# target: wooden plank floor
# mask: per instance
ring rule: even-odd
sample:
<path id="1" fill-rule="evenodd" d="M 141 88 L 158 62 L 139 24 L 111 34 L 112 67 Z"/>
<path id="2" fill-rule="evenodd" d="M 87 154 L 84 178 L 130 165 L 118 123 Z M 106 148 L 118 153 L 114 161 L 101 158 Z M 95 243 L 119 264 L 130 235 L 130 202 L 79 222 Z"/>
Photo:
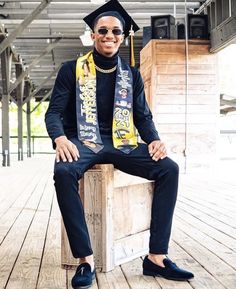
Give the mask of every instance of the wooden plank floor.
<path id="1" fill-rule="evenodd" d="M 236 192 L 236 181 L 233 176 L 216 178 L 210 175 L 205 176 L 186 175 L 181 176 L 179 196 L 175 213 L 172 238 L 169 255 L 177 264 L 194 272 L 196 277 L 190 282 L 175 282 L 157 278 L 142 276 L 142 257 L 116 268 L 111 272 L 105 274 L 98 272 L 96 278 L 96 282 L 92 288 L 103 289 L 113 288 L 118 289 L 150 289 L 154 288 L 171 289 L 220 289 L 227 288 L 232 289 L 236 288 L 236 212 L 235 208 Z M 60 265 L 60 214 L 55 196 L 52 178 L 53 162 L 53 156 L 39 156 L 19 162 L 14 162 L 10 168 L 0 168 L 0 289 L 71 289 L 70 281 L 75 271 L 62 269 Z"/>

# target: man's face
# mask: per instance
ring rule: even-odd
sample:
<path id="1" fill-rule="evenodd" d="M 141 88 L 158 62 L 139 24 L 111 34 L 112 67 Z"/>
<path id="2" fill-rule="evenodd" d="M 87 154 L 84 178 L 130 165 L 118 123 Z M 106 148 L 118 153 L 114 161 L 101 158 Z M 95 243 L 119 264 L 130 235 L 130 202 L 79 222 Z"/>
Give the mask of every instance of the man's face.
<path id="1" fill-rule="evenodd" d="M 101 54 L 107 57 L 112 57 L 118 50 L 122 42 L 124 37 L 123 34 L 117 35 L 116 35 L 111 31 L 114 29 L 120 29 L 123 33 L 123 28 L 121 23 L 120 20 L 115 17 L 111 16 L 106 16 L 99 18 L 99 19 L 94 29 L 94 33 L 92 34 L 92 38 L 94 42 L 94 45 L 97 51 Z M 105 28 L 109 31 L 105 34 L 100 34 L 99 32 L 101 28 Z"/>

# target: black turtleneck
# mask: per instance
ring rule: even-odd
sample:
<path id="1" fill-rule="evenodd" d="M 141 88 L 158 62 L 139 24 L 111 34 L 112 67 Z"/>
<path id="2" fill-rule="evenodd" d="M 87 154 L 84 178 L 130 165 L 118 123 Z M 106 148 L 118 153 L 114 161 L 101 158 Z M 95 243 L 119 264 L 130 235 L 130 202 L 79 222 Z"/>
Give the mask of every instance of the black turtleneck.
<path id="1" fill-rule="evenodd" d="M 59 136 L 65 135 L 69 138 L 77 136 L 76 105 L 76 60 L 72 60 L 64 63 L 58 73 L 53 90 L 48 109 L 45 116 L 45 120 L 48 133 L 53 142 Z M 133 76 L 133 101 L 134 123 L 142 139 L 147 143 L 159 138 L 159 137 L 152 120 L 152 115 L 146 102 L 143 82 L 140 74 L 138 70 L 134 68 L 131 68 Z M 113 109 L 115 85 L 116 71 L 109 73 L 102 73 L 97 71 L 96 75 L 97 79 L 97 91 L 96 95 L 97 103 L 97 110 L 99 126 L 101 134 L 111 134 L 112 129 Z M 118 61 L 118 53 L 111 58 L 101 55 L 95 48 L 93 52 L 94 57 L 94 61 L 97 66 L 103 69 L 109 69 L 115 66 Z"/>
<path id="2" fill-rule="evenodd" d="M 118 62 L 118 52 L 114 55 L 111 57 L 107 57 L 102 55 L 94 48 L 93 52 L 93 56 L 95 64 L 100 67 L 104 69 L 108 69 L 114 67 Z"/>
<path id="3" fill-rule="evenodd" d="M 103 73 L 96 70 L 97 90 L 96 97 L 97 103 L 97 107 L 98 121 L 101 134 L 112 134 L 113 107 L 114 103 L 115 81 L 116 77 L 116 71 L 109 73 Z M 112 57 L 106 57 L 98 53 L 94 47 L 93 57 L 94 55 L 94 61 L 97 66 L 104 69 L 108 69 L 112 68 L 117 65 L 118 61 L 118 52 Z"/>

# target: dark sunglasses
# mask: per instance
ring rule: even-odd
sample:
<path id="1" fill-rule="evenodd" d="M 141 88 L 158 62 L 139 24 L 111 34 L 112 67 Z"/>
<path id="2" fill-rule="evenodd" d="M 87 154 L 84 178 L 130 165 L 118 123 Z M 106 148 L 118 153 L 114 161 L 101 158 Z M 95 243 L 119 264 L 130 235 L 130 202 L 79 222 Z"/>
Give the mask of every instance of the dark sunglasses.
<path id="1" fill-rule="evenodd" d="M 102 35 L 106 35 L 110 29 L 104 28 L 99 28 L 98 31 L 99 34 Z M 124 32 L 120 29 L 118 28 L 115 28 L 111 29 L 113 34 L 116 35 L 120 35 Z"/>

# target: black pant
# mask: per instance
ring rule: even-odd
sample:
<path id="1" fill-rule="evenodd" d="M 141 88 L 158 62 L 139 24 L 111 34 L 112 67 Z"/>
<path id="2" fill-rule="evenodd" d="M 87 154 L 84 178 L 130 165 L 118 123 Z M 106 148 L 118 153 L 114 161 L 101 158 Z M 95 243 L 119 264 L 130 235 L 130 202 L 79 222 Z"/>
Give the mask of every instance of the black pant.
<path id="1" fill-rule="evenodd" d="M 152 160 L 149 154 L 147 144 L 139 144 L 138 147 L 127 155 L 113 147 L 111 136 L 102 136 L 104 146 L 103 150 L 96 154 L 86 147 L 75 137 L 70 140 L 77 146 L 80 153 L 80 158 L 76 161 L 55 163 L 54 174 L 54 178 L 57 197 L 67 233 L 72 253 L 75 258 L 80 258 L 93 254 L 88 231 L 84 215 L 83 206 L 78 191 L 78 181 L 89 168 L 98 163 L 110 163 L 120 170 L 127 173 L 155 181 L 151 218 L 149 252 L 155 254 L 167 254 L 171 230 L 172 220 L 177 195 L 178 181 L 178 165 L 173 161 L 167 157 L 156 162 Z"/>

